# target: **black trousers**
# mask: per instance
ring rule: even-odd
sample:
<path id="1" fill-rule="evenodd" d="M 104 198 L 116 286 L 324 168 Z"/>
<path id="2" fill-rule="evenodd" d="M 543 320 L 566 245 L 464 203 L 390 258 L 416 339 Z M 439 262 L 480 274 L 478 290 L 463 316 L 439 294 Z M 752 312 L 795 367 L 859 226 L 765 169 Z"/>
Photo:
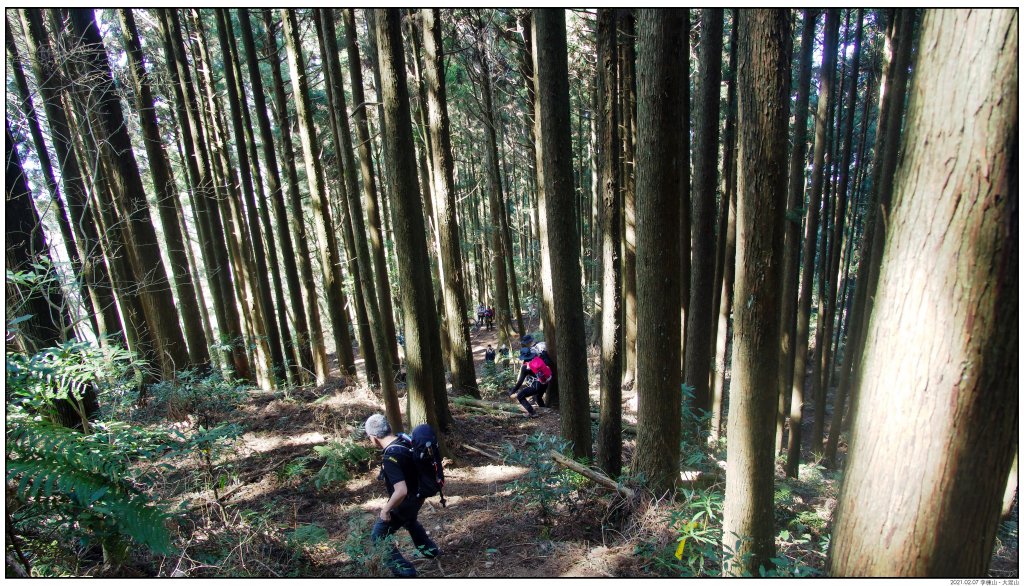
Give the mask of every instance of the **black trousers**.
<path id="1" fill-rule="evenodd" d="M 437 545 L 433 542 L 417 519 L 418 513 L 424 501 L 411 496 L 405 499 L 395 510 L 391 511 L 391 519 L 388 523 L 382 520 L 378 516 L 371 532 L 371 538 L 374 544 L 404 528 L 409 532 L 414 544 L 424 555 L 431 556 L 436 555 L 438 551 Z M 416 576 L 416 570 L 401 554 L 393 543 L 387 555 L 387 564 L 395 576 Z"/>
<path id="2" fill-rule="evenodd" d="M 534 410 L 527 400 L 529 397 L 534 397 L 536 402 L 539 407 L 546 407 L 543 399 L 543 395 L 549 384 L 534 380 L 531 384 L 520 389 L 516 395 L 516 398 L 529 414 L 534 414 Z"/>

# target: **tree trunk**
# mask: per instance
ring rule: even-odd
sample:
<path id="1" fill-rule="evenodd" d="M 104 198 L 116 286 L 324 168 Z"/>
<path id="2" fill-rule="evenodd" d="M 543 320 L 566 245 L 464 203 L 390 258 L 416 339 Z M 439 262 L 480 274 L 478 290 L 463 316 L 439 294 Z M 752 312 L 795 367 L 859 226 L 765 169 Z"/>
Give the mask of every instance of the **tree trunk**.
<path id="1" fill-rule="evenodd" d="M 248 9 L 238 9 L 240 31 L 246 55 L 246 61 L 263 150 L 270 203 L 273 209 L 276 234 L 284 270 L 295 333 L 294 348 L 296 361 L 291 365 L 297 380 L 303 381 L 307 373 L 314 369 L 308 322 L 306 315 L 291 234 L 288 228 L 288 218 L 285 207 L 281 178 L 267 106 Z M 276 51 L 269 56 L 276 61 Z M 285 304 L 280 304 L 280 312 L 285 310 Z M 271 239 L 268 233 L 268 244 Z M 272 257 L 271 262 L 277 264 Z"/>
<path id="2" fill-rule="evenodd" d="M 324 287 L 327 297 L 328 309 L 336 346 L 336 354 L 342 372 L 351 372 L 355 365 L 342 359 L 351 356 L 351 341 L 348 328 L 348 322 L 344 308 L 340 259 L 323 172 L 309 93 L 305 61 L 301 51 L 301 43 L 295 11 L 282 9 L 281 14 L 299 126 L 304 158 L 311 197 L 320 259 L 324 272 Z M 322 384 L 321 373 L 318 372 L 318 383 Z"/>
<path id="3" fill-rule="evenodd" d="M 433 155 L 435 212 L 437 217 L 440 243 L 440 267 L 446 320 L 448 327 L 452 359 L 452 384 L 454 392 L 479 397 L 467 321 L 467 311 L 458 223 L 456 213 L 457 202 L 454 179 L 454 167 L 447 102 L 439 11 L 423 9 L 420 13 L 423 25 L 425 58 L 423 71 L 427 88 L 427 106 Z"/>
<path id="4" fill-rule="evenodd" d="M 692 240 L 693 244 L 690 293 L 686 323 L 685 364 L 684 383 L 694 388 L 693 408 L 697 414 L 711 412 L 711 399 L 709 385 L 710 364 L 713 359 L 711 348 L 712 320 L 717 317 L 712 314 L 715 259 L 714 219 L 718 177 L 719 120 L 721 85 L 724 9 L 702 9 L 701 14 L 701 33 L 699 51 L 699 72 L 696 86 L 693 160 L 694 174 L 691 207 Z"/>
<path id="5" fill-rule="evenodd" d="M 623 386 L 635 386 L 637 367 L 637 287 L 636 240 L 636 164 L 637 110 L 637 86 L 635 74 L 636 60 L 636 19 L 631 9 L 626 9 L 621 22 L 622 50 L 621 54 L 622 70 L 621 87 L 623 91 L 620 96 L 623 132 L 621 138 L 623 145 L 622 164 L 623 186 L 623 229 L 622 233 L 623 255 L 623 287 L 624 361 Z"/>
<path id="6" fill-rule="evenodd" d="M 602 226 L 601 263 L 604 268 L 602 287 L 600 424 L 598 434 L 598 463 L 600 468 L 615 479 L 620 475 L 622 464 L 622 397 L 621 258 L 621 210 L 618 156 L 619 142 L 617 108 L 617 78 L 616 15 L 614 9 L 600 9 L 598 13 L 598 83 L 599 109 L 596 113 L 600 137 L 598 145 L 599 180 L 598 186 L 602 209 L 601 218 Z"/>
<path id="7" fill-rule="evenodd" d="M 353 107 L 353 115 L 356 132 L 356 148 L 360 164 L 360 173 L 362 180 L 362 206 L 366 210 L 367 228 L 379 306 L 387 343 L 392 356 L 392 363 L 396 368 L 399 364 L 390 281 L 388 274 L 380 211 L 377 202 L 377 190 L 371 150 L 372 144 L 368 127 L 366 110 L 369 106 L 365 100 L 363 86 L 362 64 L 357 42 L 354 9 L 347 8 L 342 10 L 344 15 Z"/>
<path id="8" fill-rule="evenodd" d="M 840 495 L 828 566 L 831 575 L 940 576 L 978 576 L 989 568 L 1007 475 L 1012 465 L 1018 421 L 1017 399 L 1019 367 L 1018 114 L 1016 100 L 1005 98 L 1017 92 L 1018 13 L 1014 10 L 968 11 L 930 11 L 925 14 L 907 114 L 906 149 L 894 181 L 892 205 L 876 295 L 876 311 L 870 319 L 854 412 L 847 471 Z M 970 80 L 971 92 L 948 80 Z"/>
<path id="9" fill-rule="evenodd" d="M 576 457 L 590 457 L 592 451 L 589 412 L 589 386 L 579 258 L 580 253 L 574 213 L 569 101 L 567 50 L 564 12 L 553 9 L 535 9 L 533 15 L 533 45 L 536 95 L 537 99 L 536 134 L 538 138 L 538 174 L 547 220 L 542 239 L 547 240 L 550 257 L 553 301 L 558 310 L 555 314 L 558 354 L 559 399 L 563 406 L 561 410 L 561 430 L 563 437 L 572 443 Z"/>
<path id="10" fill-rule="evenodd" d="M 438 379 L 435 369 L 441 369 L 443 365 L 430 277 L 427 242 L 423 211 L 417 179 L 408 90 L 406 82 L 404 53 L 401 42 L 401 16 L 398 9 L 378 9 L 375 18 L 377 49 L 381 73 L 381 89 L 387 132 L 384 137 L 385 156 L 390 162 L 391 176 L 391 209 L 399 271 L 400 294 L 405 322 L 405 349 L 409 388 L 407 411 L 410 427 L 427 422 L 436 429 L 443 420 L 437 416 L 439 407 L 435 405 L 435 385 Z"/>
<path id="11" fill-rule="evenodd" d="M 192 281 L 185 249 L 186 243 L 179 226 L 177 209 L 174 202 L 177 197 L 177 188 L 161 137 L 156 115 L 156 111 L 147 73 L 144 67 L 138 29 L 130 9 L 121 9 L 119 13 L 122 32 L 130 65 L 130 72 L 154 189 L 157 191 L 157 204 L 177 294 L 178 308 L 184 327 L 191 363 L 201 368 L 208 366 L 210 359 L 207 340 L 204 332 L 195 288 Z"/>
<path id="12" fill-rule="evenodd" d="M 689 166 L 683 145 L 686 122 L 677 109 L 684 103 L 684 86 L 689 76 L 688 55 L 689 10 L 665 10 L 643 9 L 638 14 L 637 73 L 637 129 L 636 188 L 637 210 L 637 314 L 638 322 L 637 355 L 638 434 L 632 469 L 643 473 L 658 494 L 672 490 L 678 476 L 681 407 L 680 386 L 680 276 L 665 267 L 679 267 L 680 251 L 679 224 L 684 168 Z"/>
<path id="13" fill-rule="evenodd" d="M 801 281 L 797 315 L 790 421 L 790 430 L 785 471 L 788 476 L 797 478 L 800 458 L 802 414 L 806 368 L 810 311 L 819 218 L 818 211 L 820 205 L 824 176 L 824 161 L 827 145 L 826 134 L 829 118 L 827 114 L 834 75 L 839 23 L 839 9 L 828 9 L 825 19 L 825 39 L 821 72 L 821 85 L 818 96 L 810 199 L 808 204 L 802 255 L 802 265 L 803 280 Z"/>
<path id="14" fill-rule="evenodd" d="M 782 274 L 783 236 L 786 194 L 787 150 L 790 84 L 790 49 L 789 10 L 746 10 L 740 22 L 737 77 L 739 148 L 737 215 L 736 297 L 743 301 L 735 306 L 732 370 L 730 397 L 728 470 L 723 517 L 723 546 L 734 555 L 724 570 L 731 575 L 754 574 L 761 565 L 769 567 L 775 550 L 773 518 L 774 472 L 773 444 L 777 382 L 780 320 L 778 296 Z"/>
<path id="15" fill-rule="evenodd" d="M 785 423 L 788 413 L 787 406 L 791 405 L 794 375 L 793 366 L 796 321 L 797 289 L 799 285 L 801 209 L 804 204 L 805 165 L 807 145 L 807 128 L 812 60 L 817 14 L 816 9 L 805 9 L 803 15 L 803 29 L 801 38 L 799 76 L 797 83 L 797 100 L 795 105 L 793 144 L 790 160 L 787 208 L 784 235 L 783 277 L 781 293 L 780 368 L 778 411 L 776 423 L 775 454 L 781 450 Z"/>

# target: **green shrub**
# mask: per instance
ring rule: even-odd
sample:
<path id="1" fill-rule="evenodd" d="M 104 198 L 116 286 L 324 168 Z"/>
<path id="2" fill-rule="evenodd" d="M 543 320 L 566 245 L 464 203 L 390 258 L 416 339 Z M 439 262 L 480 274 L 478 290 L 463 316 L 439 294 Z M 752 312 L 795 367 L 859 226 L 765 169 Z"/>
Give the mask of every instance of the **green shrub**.
<path id="1" fill-rule="evenodd" d="M 176 380 L 158 382 L 151 387 L 154 400 L 167 408 L 168 414 L 172 419 L 180 419 L 190 415 L 196 417 L 196 425 L 210 429 L 230 414 L 245 398 L 250 386 L 241 381 L 225 377 L 218 372 L 203 376 L 192 370 L 178 372 Z"/>
<path id="2" fill-rule="evenodd" d="M 317 489 L 340 482 L 345 482 L 351 478 L 350 469 L 356 468 L 363 465 L 370 460 L 372 456 L 369 450 L 361 444 L 350 439 L 341 441 L 333 440 L 324 445 L 313 448 L 315 454 L 319 457 L 324 459 L 324 464 L 314 477 L 314 484 Z"/>
<path id="3" fill-rule="evenodd" d="M 504 448 L 506 462 L 511 465 L 523 466 L 527 468 L 526 474 L 508 485 L 513 492 L 512 499 L 527 506 L 539 505 L 541 510 L 541 521 L 546 523 L 559 505 L 570 507 L 570 513 L 575 512 L 579 505 L 578 491 L 588 480 L 572 470 L 564 469 L 551 459 L 548 451 L 555 450 L 564 454 L 568 451 L 569 443 L 557 437 L 539 433 L 528 438 L 525 450 L 519 451 L 509 443 Z"/>

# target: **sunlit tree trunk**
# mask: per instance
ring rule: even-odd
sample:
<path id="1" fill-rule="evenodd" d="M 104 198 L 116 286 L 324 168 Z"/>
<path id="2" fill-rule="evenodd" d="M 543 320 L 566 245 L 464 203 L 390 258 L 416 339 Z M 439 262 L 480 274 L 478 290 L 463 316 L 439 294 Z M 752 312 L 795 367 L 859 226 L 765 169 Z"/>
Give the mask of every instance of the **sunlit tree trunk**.
<path id="1" fill-rule="evenodd" d="M 722 528 L 723 547 L 733 555 L 723 570 L 730 575 L 755 574 L 760 566 L 770 566 L 775 549 L 774 515 L 774 433 L 780 321 L 778 292 L 782 275 L 783 236 L 786 193 L 791 41 L 788 9 L 746 10 L 740 22 L 737 72 L 738 120 L 738 169 L 736 277 L 735 294 L 740 301 L 734 307 L 734 335 L 729 405 L 727 474 Z"/>
<path id="2" fill-rule="evenodd" d="M 638 352 L 637 381 L 638 410 L 637 443 L 633 458 L 633 471 L 644 473 L 652 488 L 660 494 L 672 490 L 678 477 L 681 406 L 680 344 L 681 328 L 680 312 L 681 276 L 665 267 L 678 267 L 680 260 L 679 218 L 683 189 L 683 167 L 688 167 L 688 154 L 682 147 L 687 124 L 678 108 L 686 109 L 683 88 L 688 78 L 688 10 L 666 10 L 644 9 L 638 12 L 637 71 L 637 133 L 636 182 L 637 210 L 637 284 Z"/>
<path id="3" fill-rule="evenodd" d="M 602 225 L 601 262 L 604 269 L 602 288 L 600 424 L 597 450 L 599 467 L 614 478 L 619 477 L 622 465 L 622 408 L 621 403 L 622 353 L 621 260 L 621 200 L 618 158 L 619 150 L 619 120 L 617 116 L 617 69 L 618 61 L 616 37 L 617 29 L 615 9 L 599 9 L 597 25 L 599 109 L 594 113 L 598 118 L 599 138 L 598 147 L 600 214 Z"/>
<path id="4" fill-rule="evenodd" d="M 905 151 L 895 177 L 874 307 L 869 323 L 852 426 L 849 452 L 827 567 L 833 576 L 979 576 L 989 568 L 1007 476 L 1017 444 L 1019 353 L 1018 103 L 1015 98 L 1018 85 L 1018 11 L 1006 10 L 936 10 L 925 13 L 906 118 Z M 950 80 L 970 80 L 970 92 Z"/>
<path id="5" fill-rule="evenodd" d="M 391 209 L 399 271 L 399 282 L 405 325 L 405 347 L 409 386 L 407 414 L 411 427 L 428 422 L 436 429 L 442 420 L 438 415 L 433 386 L 437 379 L 434 369 L 442 369 L 440 342 L 430 279 L 426 232 L 417 178 L 408 90 L 405 73 L 405 62 L 401 39 L 400 13 L 398 9 L 377 10 L 375 17 L 377 45 L 381 74 L 381 87 L 387 132 L 384 137 L 385 157 L 391 161 Z"/>
<path id="6" fill-rule="evenodd" d="M 427 89 L 427 105 L 433 150 L 435 212 L 437 216 L 441 250 L 440 255 L 445 310 L 450 340 L 452 360 L 452 384 L 455 392 L 479 396 L 468 331 L 467 310 L 458 222 L 456 214 L 457 202 L 454 179 L 454 170 L 445 82 L 445 76 L 439 10 L 420 10 L 423 25 L 425 57 L 424 73 Z"/>

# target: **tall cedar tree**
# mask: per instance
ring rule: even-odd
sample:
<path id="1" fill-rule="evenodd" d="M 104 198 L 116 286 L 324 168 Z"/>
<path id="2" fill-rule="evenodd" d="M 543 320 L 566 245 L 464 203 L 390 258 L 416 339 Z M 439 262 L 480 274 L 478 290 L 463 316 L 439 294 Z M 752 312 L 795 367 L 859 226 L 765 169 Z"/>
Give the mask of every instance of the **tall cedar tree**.
<path id="1" fill-rule="evenodd" d="M 788 9 L 747 10 L 740 22 L 737 73 L 738 119 L 738 171 L 736 276 L 735 295 L 741 301 L 734 306 L 734 332 L 728 427 L 729 451 L 723 519 L 723 545 L 735 555 L 725 568 L 731 575 L 754 574 L 761 565 L 768 566 L 775 550 L 773 519 L 774 469 L 773 439 L 777 391 L 778 345 L 780 322 L 778 292 L 782 274 L 783 234 L 786 193 L 791 41 Z"/>
<path id="2" fill-rule="evenodd" d="M 888 234 L 861 369 L 847 466 L 829 558 L 831 575 L 966 576 L 983 574 L 988 567 L 999 521 L 1002 492 L 1014 455 L 1018 415 L 1015 405 L 1018 387 L 1019 204 L 1018 117 L 1017 93 L 1018 15 L 1017 10 L 961 11 L 928 11 L 924 18 L 906 121 L 906 149 L 895 178 Z"/>
<path id="3" fill-rule="evenodd" d="M 273 211 L 277 240 L 285 273 L 291 311 L 291 320 L 295 330 L 295 353 L 298 361 L 291 367 L 298 367 L 298 380 L 303 381 L 306 374 L 314 369 L 308 322 L 305 310 L 298 270 L 284 197 L 273 132 L 268 114 L 268 110 L 251 21 L 248 9 L 238 9 L 241 36 L 246 53 L 246 61 L 263 151 L 269 197 Z M 269 58 L 276 59 L 276 52 Z M 272 240 L 268 234 L 268 243 Z"/>
<path id="4" fill-rule="evenodd" d="M 817 11 L 813 9 L 805 9 L 803 15 L 796 102 L 794 116 L 793 146 L 790 157 L 789 178 L 784 247 L 783 282 L 780 290 L 782 327 L 780 341 L 779 396 L 775 448 L 777 454 L 781 448 L 785 421 L 792 398 L 794 343 L 796 332 L 796 321 L 797 289 L 799 280 L 801 211 L 804 204 L 804 189 L 807 142 L 807 127 L 812 61 Z"/>
<path id="5" fill-rule="evenodd" d="M 905 96 L 913 45 L 915 10 L 902 10 L 890 15 L 890 24 L 887 30 L 886 63 L 881 92 L 876 134 L 876 149 L 872 171 L 872 189 L 866 211 L 862 250 L 858 271 L 859 275 L 855 289 L 849 340 L 839 383 L 839 394 L 844 397 L 857 387 L 854 383 L 865 342 L 865 335 L 874 289 L 871 279 L 873 270 L 876 277 L 884 231 L 875 242 L 876 232 L 885 230 L 884 224 L 879 224 L 880 204 L 884 203 L 885 210 L 890 207 L 892 180 L 899 151 Z M 835 435 L 831 434 L 826 450 L 826 461 L 835 465 L 839 427 L 834 427 Z"/>
<path id="6" fill-rule="evenodd" d="M 87 287 L 92 306 L 97 310 L 98 335 L 110 337 L 101 339 L 101 345 L 109 339 L 115 342 L 125 342 L 124 330 L 117 310 L 108 264 L 102 253 L 99 232 L 95 222 L 90 217 L 86 186 L 72 140 L 70 125 L 60 98 L 62 80 L 37 10 L 22 10 L 22 25 L 29 63 L 36 81 L 36 86 L 43 108 L 68 209 L 75 242 L 79 249 L 83 263 L 80 278 Z M 12 51 L 15 46 L 13 34 L 8 33 L 8 51 L 12 64 L 17 64 L 18 58 Z"/>
<path id="7" fill-rule="evenodd" d="M 440 264 L 445 310 L 451 349 L 451 375 L 454 392 L 479 396 L 468 327 L 465 285 L 458 219 L 456 214 L 457 202 L 454 178 L 454 165 L 446 91 L 440 15 L 438 9 L 422 9 L 419 14 L 422 20 L 425 57 L 423 72 L 426 84 L 428 117 L 433 158 L 434 178 L 433 190 L 440 244 Z"/>
<path id="8" fill-rule="evenodd" d="M 337 239 L 325 182 L 317 137 L 317 128 L 314 124 L 305 59 L 302 53 L 301 40 L 295 10 L 281 9 L 281 15 L 300 133 L 313 212 L 315 230 L 323 276 L 329 316 L 340 364 L 344 344 L 351 350 L 348 322 L 343 299 L 341 267 Z M 318 382 L 322 383 L 327 373 L 317 372 Z M 350 364 L 342 364 L 345 370 L 349 368 Z"/>
<path id="9" fill-rule="evenodd" d="M 614 9 L 599 9 L 597 21 L 598 80 L 599 110 L 597 114 L 597 125 L 599 129 L 598 155 L 599 177 L 598 185 L 601 211 L 601 256 L 604 274 L 602 284 L 600 421 L 597 443 L 599 467 L 615 479 L 621 472 L 622 432 L 622 315 L 621 292 L 621 184 L 618 161 L 620 150 L 617 108 L 618 62 L 616 13 Z"/>
<path id="10" fill-rule="evenodd" d="M 685 383 L 694 388 L 693 409 L 698 413 L 712 411 L 709 384 L 710 364 L 712 360 L 711 341 L 712 320 L 717 317 L 712 314 L 715 261 L 714 215 L 718 181 L 719 120 L 720 106 L 724 9 L 702 9 L 698 72 L 694 108 L 693 186 L 691 199 L 692 241 L 691 286 L 686 323 L 685 362 Z"/>
<path id="11" fill-rule="evenodd" d="M 405 322 L 405 351 L 409 385 L 407 411 L 410 427 L 429 422 L 436 430 L 440 420 L 435 406 L 434 369 L 442 368 L 441 348 L 429 271 L 426 233 L 417 175 L 401 28 L 401 15 L 399 9 L 378 9 L 375 15 L 376 34 L 386 132 L 383 138 L 386 158 L 391 161 L 391 210 L 398 264 L 400 295 Z"/>
<path id="12" fill-rule="evenodd" d="M 824 176 L 824 162 L 827 145 L 826 134 L 829 123 L 828 106 L 831 96 L 837 48 L 839 24 L 839 9 L 828 9 L 825 19 L 825 36 L 821 74 L 821 85 L 818 93 L 812 175 L 801 262 L 804 277 L 801 282 L 798 302 L 790 418 L 790 429 L 785 470 L 788 476 L 797 477 L 800 458 L 803 402 L 808 348 L 808 338 L 815 255 L 817 249 L 819 213 Z"/>
<path id="13" fill-rule="evenodd" d="M 362 190 L 362 205 L 366 212 L 366 225 L 373 262 L 375 282 L 381 317 L 385 331 L 388 347 L 391 352 L 393 365 L 399 365 L 396 331 L 390 281 L 383 238 L 380 208 L 378 204 L 377 183 L 374 173 L 372 154 L 372 144 L 368 126 L 366 110 L 369 106 L 364 96 L 362 65 L 357 39 L 356 22 L 353 8 L 343 9 L 345 24 L 346 44 L 349 60 L 350 86 L 352 94 L 353 116 L 356 133 L 356 148 L 359 159 Z"/>
<path id="14" fill-rule="evenodd" d="M 103 167 L 116 210 L 125 222 L 123 229 L 129 259 L 138 279 L 134 286 L 139 287 L 145 321 L 152 334 L 157 350 L 156 359 L 164 378 L 172 378 L 176 370 L 188 367 L 190 361 L 167 275 L 161 256 L 141 177 L 101 37 L 91 9 L 73 9 L 68 12 L 70 28 L 82 51 L 81 70 L 96 91 L 90 92 L 91 100 L 87 105 L 90 127 L 104 161 Z"/>
<path id="15" fill-rule="evenodd" d="M 688 47 L 689 11 L 644 9 L 638 13 L 637 74 L 637 130 L 636 177 L 637 219 L 637 384 L 638 406 L 637 445 L 633 459 L 633 470 L 643 473 L 658 493 L 671 491 L 678 477 L 681 429 L 680 358 L 680 275 L 664 268 L 679 266 L 680 246 L 678 232 L 684 167 L 688 167 L 688 156 L 682 145 L 687 122 L 677 108 L 685 107 L 683 87 L 689 76 Z"/>
<path id="16" fill-rule="evenodd" d="M 637 98 L 637 89 L 635 72 L 636 62 L 636 17 L 633 9 L 624 9 L 620 23 L 621 64 L 620 105 L 622 132 L 620 138 L 624 146 L 620 164 L 623 183 L 623 223 L 622 227 L 623 289 L 622 295 L 624 332 L 623 386 L 635 384 L 637 364 L 637 308 L 636 227 L 636 164 Z"/>
<path id="17" fill-rule="evenodd" d="M 143 57 L 138 30 L 131 9 L 122 9 L 118 11 L 129 64 L 129 71 L 133 86 L 136 104 L 154 188 L 157 192 L 157 207 L 177 294 L 178 304 L 177 308 L 182 320 L 191 363 L 201 367 L 207 365 L 210 360 L 208 345 L 202 323 L 196 291 L 192 281 L 185 249 L 187 242 L 179 227 L 178 212 L 174 202 L 178 195 L 170 163 L 162 141 L 148 75 L 143 64 Z"/>
<path id="18" fill-rule="evenodd" d="M 592 450 L 589 410 L 589 388 L 582 301 L 579 237 L 576 230 L 570 125 L 568 59 L 564 11 L 552 9 L 535 9 L 533 13 L 533 45 L 536 99 L 536 134 L 538 138 L 538 177 L 547 217 L 546 230 L 541 237 L 547 240 L 550 257 L 555 324 L 557 330 L 559 394 L 561 409 L 561 431 L 564 438 L 572 443 L 576 457 L 590 457 Z"/>

